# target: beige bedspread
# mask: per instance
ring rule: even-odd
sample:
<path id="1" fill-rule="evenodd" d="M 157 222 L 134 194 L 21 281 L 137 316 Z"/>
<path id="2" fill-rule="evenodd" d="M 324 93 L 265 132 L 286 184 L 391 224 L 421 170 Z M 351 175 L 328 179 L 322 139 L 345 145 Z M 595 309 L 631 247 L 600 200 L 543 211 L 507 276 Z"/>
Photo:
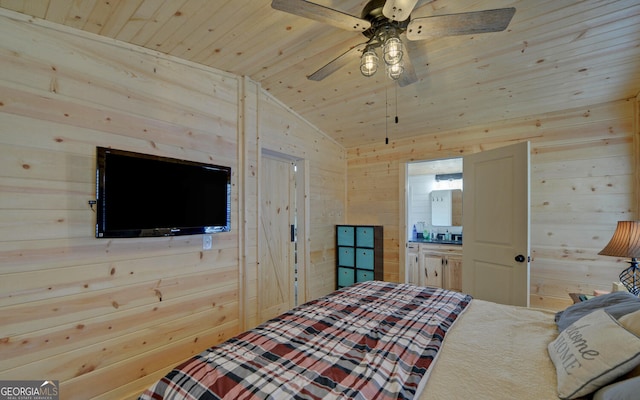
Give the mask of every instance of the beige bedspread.
<path id="1" fill-rule="evenodd" d="M 534 400 L 558 399 L 556 373 L 547 351 L 547 344 L 557 336 L 557 331 L 553 312 L 502 305 L 474 299 L 465 312 L 446 335 L 444 345 L 430 374 L 420 400 L 488 399 L 495 400 L 503 399 Z"/>

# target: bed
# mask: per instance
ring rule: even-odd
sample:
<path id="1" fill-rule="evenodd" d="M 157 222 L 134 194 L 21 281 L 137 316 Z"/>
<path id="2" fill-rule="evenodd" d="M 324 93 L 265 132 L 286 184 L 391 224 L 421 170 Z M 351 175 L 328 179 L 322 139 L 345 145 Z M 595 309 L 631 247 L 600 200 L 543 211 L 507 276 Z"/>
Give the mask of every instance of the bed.
<path id="1" fill-rule="evenodd" d="M 576 364 L 593 364 L 569 359 L 568 346 L 578 336 L 588 339 L 589 347 L 604 341 L 599 333 L 592 338 L 582 325 L 569 322 L 584 321 L 568 311 L 564 314 L 497 304 L 475 299 L 465 294 L 437 288 L 376 281 L 370 281 L 354 285 L 303 305 L 203 352 L 178 366 L 142 394 L 139 400 L 160 399 L 309 399 L 332 398 L 357 399 L 536 399 L 579 398 L 624 377 L 635 384 L 634 378 L 625 375 L 640 363 L 640 338 L 604 311 L 605 325 L 609 319 L 626 333 L 620 340 L 633 343 L 631 347 L 623 346 L 622 361 L 615 359 L 615 371 L 607 361 L 603 371 L 588 371 L 595 376 L 576 381 Z M 559 333 L 559 317 L 568 327 Z M 579 347 L 591 357 L 593 348 Z M 640 314 L 631 307 L 625 315 Z M 602 320 L 592 323 L 600 327 Z"/>

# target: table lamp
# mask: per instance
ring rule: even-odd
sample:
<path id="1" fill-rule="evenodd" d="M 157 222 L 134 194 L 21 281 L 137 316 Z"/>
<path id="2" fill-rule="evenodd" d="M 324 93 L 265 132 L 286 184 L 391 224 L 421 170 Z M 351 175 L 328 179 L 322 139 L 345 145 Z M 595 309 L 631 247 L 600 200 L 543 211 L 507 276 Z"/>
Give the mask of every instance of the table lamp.
<path id="1" fill-rule="evenodd" d="M 622 271 L 619 276 L 621 282 L 627 289 L 630 292 L 637 296 L 640 292 L 638 285 L 640 277 L 637 258 L 640 257 L 640 221 L 618 221 L 617 226 L 612 238 L 602 251 L 597 254 L 602 255 L 631 258 L 629 262 L 630 266 Z"/>

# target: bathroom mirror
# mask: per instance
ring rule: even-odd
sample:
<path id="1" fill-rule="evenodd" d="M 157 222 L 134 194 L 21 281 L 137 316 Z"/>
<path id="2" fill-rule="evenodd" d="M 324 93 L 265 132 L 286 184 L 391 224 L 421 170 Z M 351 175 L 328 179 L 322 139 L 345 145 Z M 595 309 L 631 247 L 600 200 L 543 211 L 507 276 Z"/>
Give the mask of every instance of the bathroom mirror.
<path id="1" fill-rule="evenodd" d="M 462 226 L 462 190 L 458 189 L 453 189 L 451 190 L 435 190 L 430 193 L 431 211 L 431 225 L 436 226 Z"/>

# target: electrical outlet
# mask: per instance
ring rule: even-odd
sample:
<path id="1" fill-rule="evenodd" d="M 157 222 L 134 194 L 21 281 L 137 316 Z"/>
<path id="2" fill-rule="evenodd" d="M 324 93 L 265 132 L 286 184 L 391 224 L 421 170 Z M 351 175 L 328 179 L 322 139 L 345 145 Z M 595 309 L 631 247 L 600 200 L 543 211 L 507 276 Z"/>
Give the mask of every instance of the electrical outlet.
<path id="1" fill-rule="evenodd" d="M 212 235 L 203 235 L 203 250 L 210 250 L 212 247 Z"/>

